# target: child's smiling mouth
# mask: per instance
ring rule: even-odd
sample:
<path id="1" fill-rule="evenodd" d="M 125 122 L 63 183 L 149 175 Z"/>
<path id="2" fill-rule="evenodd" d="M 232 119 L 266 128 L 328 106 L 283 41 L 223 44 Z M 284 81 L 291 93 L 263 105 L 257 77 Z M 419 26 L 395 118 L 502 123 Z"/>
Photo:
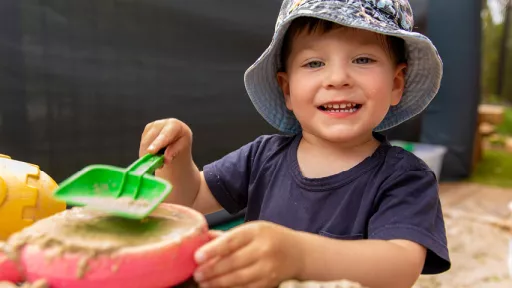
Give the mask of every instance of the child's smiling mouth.
<path id="1" fill-rule="evenodd" d="M 318 109 L 330 115 L 335 116 L 342 117 L 347 116 L 353 114 L 359 110 L 362 106 L 362 104 L 353 103 L 347 102 L 338 102 L 336 103 L 329 103 L 322 105 L 319 106 Z"/>

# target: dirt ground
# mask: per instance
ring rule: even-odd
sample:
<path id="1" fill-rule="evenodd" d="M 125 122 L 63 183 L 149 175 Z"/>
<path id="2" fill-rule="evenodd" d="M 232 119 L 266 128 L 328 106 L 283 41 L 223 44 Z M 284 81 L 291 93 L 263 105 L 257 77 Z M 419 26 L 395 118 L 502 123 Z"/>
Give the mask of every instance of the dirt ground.
<path id="1" fill-rule="evenodd" d="M 422 276 L 414 288 L 479 288 L 512 287 L 512 279 L 509 273 L 509 241 L 512 237 L 512 218 L 509 204 L 512 200 L 512 190 L 490 187 L 468 183 L 441 184 L 441 199 L 445 216 L 448 242 L 452 264 L 452 268 L 446 273 L 433 276 Z"/>

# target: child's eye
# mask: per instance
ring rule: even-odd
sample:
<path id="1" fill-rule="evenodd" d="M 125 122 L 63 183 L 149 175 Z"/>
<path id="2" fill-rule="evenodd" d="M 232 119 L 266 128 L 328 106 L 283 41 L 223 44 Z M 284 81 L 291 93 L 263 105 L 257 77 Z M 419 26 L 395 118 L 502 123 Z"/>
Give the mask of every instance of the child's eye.
<path id="1" fill-rule="evenodd" d="M 355 59 L 353 62 L 357 64 L 369 64 L 374 62 L 376 61 L 372 59 L 367 57 L 362 57 Z"/>
<path id="2" fill-rule="evenodd" d="M 323 62 L 319 61 L 311 61 L 304 65 L 307 66 L 309 68 L 319 68 L 325 65 Z"/>

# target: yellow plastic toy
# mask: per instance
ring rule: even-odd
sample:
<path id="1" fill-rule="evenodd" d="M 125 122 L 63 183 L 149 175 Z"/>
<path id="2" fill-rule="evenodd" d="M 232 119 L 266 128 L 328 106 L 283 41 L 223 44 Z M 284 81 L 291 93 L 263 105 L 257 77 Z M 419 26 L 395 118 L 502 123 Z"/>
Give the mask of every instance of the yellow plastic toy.
<path id="1" fill-rule="evenodd" d="M 53 198 L 52 193 L 58 186 L 56 182 L 36 165 L 14 160 L 8 156 L 0 154 L 0 241 L 5 240 L 13 233 L 18 231 L 30 225 L 36 221 L 47 217 L 66 209 L 66 204 Z"/>

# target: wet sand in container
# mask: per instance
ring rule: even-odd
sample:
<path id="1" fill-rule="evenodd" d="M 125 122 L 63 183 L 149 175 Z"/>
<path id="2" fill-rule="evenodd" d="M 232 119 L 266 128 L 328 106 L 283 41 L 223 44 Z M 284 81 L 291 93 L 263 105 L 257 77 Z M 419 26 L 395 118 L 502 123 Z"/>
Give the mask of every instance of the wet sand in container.
<path id="1" fill-rule="evenodd" d="M 140 220 L 128 219 L 109 215 L 103 212 L 80 207 L 75 207 L 37 222 L 11 237 L 4 248 L 10 258 L 16 261 L 19 259 L 19 253 L 22 247 L 26 244 L 36 245 L 42 248 L 52 248 L 51 251 L 55 251 L 51 257 L 58 257 L 67 252 L 83 255 L 83 264 L 77 272 L 77 277 L 82 278 L 87 269 L 87 262 L 94 257 L 101 255 L 115 253 L 127 248 L 134 248 L 153 244 L 172 239 L 179 239 L 197 225 L 196 221 L 191 217 L 187 217 L 179 212 L 156 208 L 150 217 Z"/>

